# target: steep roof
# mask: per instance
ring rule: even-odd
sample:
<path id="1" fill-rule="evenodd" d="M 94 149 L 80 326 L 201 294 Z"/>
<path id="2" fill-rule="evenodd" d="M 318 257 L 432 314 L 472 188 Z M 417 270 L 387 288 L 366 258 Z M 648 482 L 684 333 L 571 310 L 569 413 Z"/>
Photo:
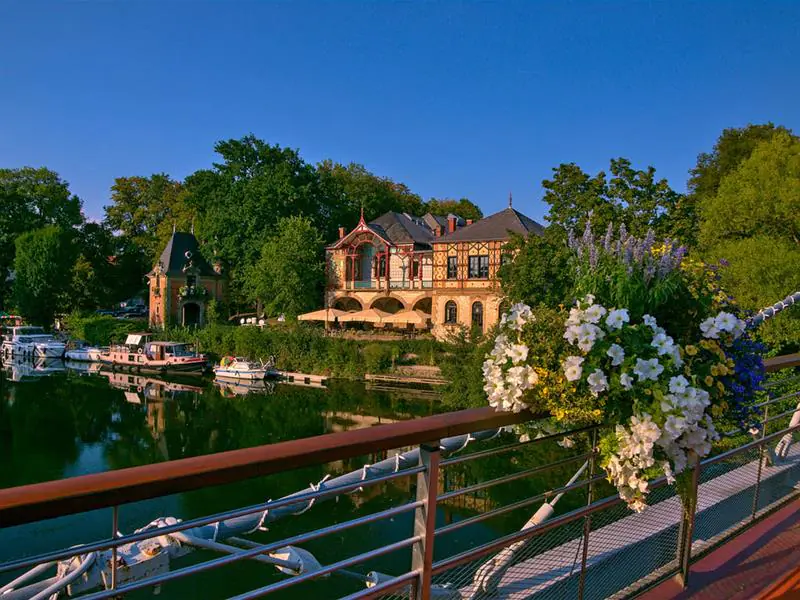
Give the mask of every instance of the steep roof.
<path id="1" fill-rule="evenodd" d="M 510 239 L 509 231 L 525 236 L 531 233 L 540 235 L 545 227 L 510 207 L 499 212 L 477 221 L 452 233 L 434 239 L 433 243 L 501 240 Z"/>
<path id="2" fill-rule="evenodd" d="M 430 244 L 434 236 L 430 229 L 427 227 L 421 219 L 412 218 L 404 213 L 388 212 L 368 223 L 368 227 L 380 236 L 394 244 L 407 244 L 411 243 L 422 244 Z"/>
<path id="3" fill-rule="evenodd" d="M 200 252 L 198 241 L 192 233 L 174 232 L 171 237 L 160 257 L 159 261 L 163 266 L 163 272 L 171 276 L 184 274 L 183 268 L 191 261 L 192 266 L 198 269 L 201 276 L 219 276 L 204 258 Z"/>

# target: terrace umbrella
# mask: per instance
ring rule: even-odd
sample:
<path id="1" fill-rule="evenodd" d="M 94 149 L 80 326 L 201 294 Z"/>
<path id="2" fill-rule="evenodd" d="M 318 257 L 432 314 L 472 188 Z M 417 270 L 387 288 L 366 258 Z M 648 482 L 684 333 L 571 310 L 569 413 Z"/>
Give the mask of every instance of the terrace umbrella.
<path id="1" fill-rule="evenodd" d="M 412 324 L 416 326 L 427 327 L 428 322 L 431 318 L 431 315 L 419 310 L 407 310 L 395 313 L 383 319 L 383 323 L 390 324 Z"/>
<path id="2" fill-rule="evenodd" d="M 342 310 L 331 308 L 323 309 L 299 315 L 297 319 L 301 321 L 332 321 L 336 318 L 348 313 Z"/>
<path id="3" fill-rule="evenodd" d="M 391 315 L 391 313 L 372 308 L 361 311 L 348 313 L 346 313 L 339 317 L 339 322 L 357 322 L 380 323 L 384 322 L 383 319 Z"/>

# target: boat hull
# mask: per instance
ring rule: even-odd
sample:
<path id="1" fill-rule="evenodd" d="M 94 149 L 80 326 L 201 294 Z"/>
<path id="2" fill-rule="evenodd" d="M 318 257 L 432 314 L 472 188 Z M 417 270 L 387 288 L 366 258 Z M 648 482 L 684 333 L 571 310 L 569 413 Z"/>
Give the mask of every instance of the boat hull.
<path id="1" fill-rule="evenodd" d="M 137 372 L 164 373 L 174 373 L 193 374 L 200 375 L 207 370 L 207 363 L 204 361 L 191 361 L 176 363 L 161 361 L 145 361 L 139 362 L 117 361 L 102 356 L 99 362 L 108 366 L 113 370 L 125 370 Z"/>
<path id="2" fill-rule="evenodd" d="M 47 343 L 45 344 L 34 344 L 34 352 L 36 356 L 44 358 L 63 358 L 66 346 L 64 344 L 54 343 Z"/>
<path id="3" fill-rule="evenodd" d="M 231 370 L 219 368 L 214 368 L 215 377 L 222 379 L 231 380 L 256 381 L 266 379 L 268 372 L 266 369 L 242 370 Z"/>
<path id="4" fill-rule="evenodd" d="M 64 357 L 69 360 L 84 362 L 100 362 L 102 353 L 100 349 L 92 348 L 81 348 L 83 349 L 67 350 Z"/>

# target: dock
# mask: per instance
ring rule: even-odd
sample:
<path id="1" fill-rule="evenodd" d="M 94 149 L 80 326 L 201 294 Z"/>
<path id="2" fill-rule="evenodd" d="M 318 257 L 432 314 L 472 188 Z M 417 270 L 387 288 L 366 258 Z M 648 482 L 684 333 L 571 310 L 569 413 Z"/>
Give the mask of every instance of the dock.
<path id="1" fill-rule="evenodd" d="M 415 375 L 383 374 L 365 374 L 364 378 L 367 382 L 398 384 L 440 386 L 449 383 L 446 379 L 439 377 L 430 377 Z"/>
<path id="2" fill-rule="evenodd" d="M 283 371 L 277 371 L 277 376 L 281 379 L 283 383 L 287 383 L 295 385 L 303 385 L 309 387 L 326 387 L 329 376 L 323 375 L 306 374 L 302 373 Z"/>

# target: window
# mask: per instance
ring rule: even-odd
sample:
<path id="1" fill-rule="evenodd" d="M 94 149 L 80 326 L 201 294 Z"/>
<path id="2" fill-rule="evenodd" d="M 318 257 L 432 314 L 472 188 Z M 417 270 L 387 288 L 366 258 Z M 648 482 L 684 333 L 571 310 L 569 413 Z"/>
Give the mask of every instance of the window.
<path id="1" fill-rule="evenodd" d="M 376 277 L 386 277 L 386 270 L 387 262 L 386 255 L 380 255 L 377 259 L 377 263 L 376 265 L 377 269 L 376 273 Z"/>
<path id="2" fill-rule="evenodd" d="M 511 253 L 507 251 L 502 251 L 501 254 L 501 266 L 503 266 L 507 265 L 511 263 L 513 258 Z"/>
<path id="3" fill-rule="evenodd" d="M 419 277 L 420 269 L 420 262 L 417 258 L 412 261 L 412 278 L 415 279 Z"/>
<path id="4" fill-rule="evenodd" d="M 449 324 L 453 324 L 457 323 L 457 306 L 455 302 L 451 300 L 445 304 L 445 323 Z"/>
<path id="5" fill-rule="evenodd" d="M 447 261 L 447 279 L 456 279 L 458 276 L 458 256 L 448 256 Z"/>
<path id="6" fill-rule="evenodd" d="M 188 275 L 190 276 L 187 276 L 187 286 L 190 287 L 194 287 L 196 284 L 196 276 L 192 275 Z"/>
<path id="7" fill-rule="evenodd" d="M 478 328 L 483 329 L 483 306 L 481 302 L 474 302 L 472 306 L 472 326 Z"/>
<path id="8" fill-rule="evenodd" d="M 488 278 L 489 270 L 489 255 L 481 255 L 477 256 L 469 256 L 469 267 L 468 278 Z"/>

